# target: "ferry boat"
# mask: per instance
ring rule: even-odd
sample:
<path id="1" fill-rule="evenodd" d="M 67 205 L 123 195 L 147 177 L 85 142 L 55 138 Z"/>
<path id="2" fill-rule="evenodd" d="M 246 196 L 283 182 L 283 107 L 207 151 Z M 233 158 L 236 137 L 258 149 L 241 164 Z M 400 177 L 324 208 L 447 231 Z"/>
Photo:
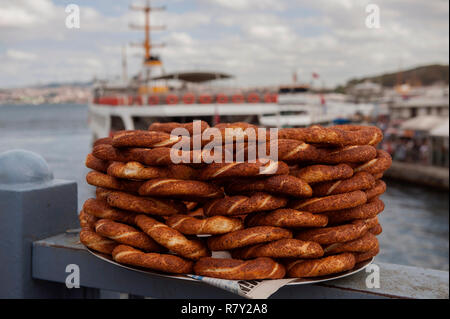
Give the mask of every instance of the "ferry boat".
<path id="1" fill-rule="evenodd" d="M 306 126 L 314 124 L 327 124 L 340 119 L 347 120 L 359 112 L 366 114 L 373 111 L 373 105 L 353 105 L 340 101 L 335 101 L 327 96 L 311 92 L 309 86 L 295 83 L 278 87 L 241 88 L 228 85 L 213 85 L 231 79 L 232 75 L 223 72 L 205 71 L 178 72 L 167 74 L 163 71 L 161 59 L 150 50 L 161 45 L 150 43 L 150 11 L 164 9 L 150 7 L 148 1 L 146 6 L 140 7 L 132 6 L 131 9 L 143 11 L 145 16 L 145 39 L 141 45 L 145 51 L 142 71 L 125 84 L 114 84 L 108 81 L 97 81 L 94 86 L 93 98 L 89 105 L 89 125 L 93 133 L 93 139 L 109 136 L 117 130 L 147 129 L 152 122 L 187 122 L 196 119 L 201 119 L 212 125 L 222 122 L 232 122 L 243 121 L 269 127 Z M 126 59 L 122 62 L 126 66 Z"/>

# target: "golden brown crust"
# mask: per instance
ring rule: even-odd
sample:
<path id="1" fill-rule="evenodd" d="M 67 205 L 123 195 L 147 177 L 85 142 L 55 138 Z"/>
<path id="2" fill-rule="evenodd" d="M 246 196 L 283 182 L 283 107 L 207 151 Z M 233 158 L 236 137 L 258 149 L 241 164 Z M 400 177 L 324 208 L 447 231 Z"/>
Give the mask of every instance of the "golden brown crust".
<path id="1" fill-rule="evenodd" d="M 390 167 L 392 163 L 392 159 L 390 155 L 390 154 L 383 150 L 377 150 L 377 157 L 361 165 L 354 168 L 354 173 L 364 171 L 373 174 L 383 173 L 385 171 Z"/>
<path id="2" fill-rule="evenodd" d="M 95 223 L 97 222 L 98 218 L 92 215 L 87 213 L 83 210 L 81 210 L 78 216 L 79 221 L 81 228 L 87 228 L 93 230 L 95 227 Z"/>
<path id="3" fill-rule="evenodd" d="M 134 220 L 136 215 L 135 213 L 122 210 L 110 207 L 105 200 L 102 200 L 91 198 L 86 200 L 83 206 L 83 211 L 89 214 L 98 218 L 105 219 L 110 219 L 119 222 L 131 225 L 135 224 Z"/>
<path id="4" fill-rule="evenodd" d="M 186 212 L 186 206 L 182 202 L 171 200 L 161 199 L 157 199 L 149 197 L 143 197 L 137 196 L 122 192 L 110 192 L 107 197 L 107 203 L 111 206 L 134 212 L 158 215 L 163 216 L 167 216 Z"/>
<path id="5" fill-rule="evenodd" d="M 302 200 L 293 200 L 289 202 L 288 206 L 294 209 L 316 213 L 339 210 L 358 206 L 366 203 L 367 199 L 366 194 L 362 191 L 359 190 L 351 192 L 342 194 L 333 195 L 322 197 L 315 197 L 310 199 Z"/>
<path id="6" fill-rule="evenodd" d="M 271 210 L 283 207 L 287 204 L 287 199 L 260 192 L 256 192 L 250 196 L 230 196 L 223 198 L 210 201 L 203 206 L 204 213 L 206 216 L 223 215 L 241 215 L 253 212 Z"/>
<path id="7" fill-rule="evenodd" d="M 324 252 L 326 255 L 330 255 L 345 252 L 354 252 L 358 253 L 370 251 L 378 246 L 378 241 L 376 237 L 370 232 L 368 232 L 361 237 L 354 240 L 343 243 L 337 243 L 328 245 L 324 248 Z"/>
<path id="8" fill-rule="evenodd" d="M 193 168 L 186 165 L 170 165 L 166 167 L 154 166 L 145 166 L 138 162 L 129 162 L 125 163 L 119 162 L 112 162 L 107 168 L 108 175 L 120 178 L 143 180 L 158 178 L 174 178 L 186 180 L 191 179 L 195 179 L 197 172 Z"/>
<path id="9" fill-rule="evenodd" d="M 289 277 L 301 278 L 310 277 L 317 277 L 331 274 L 338 273 L 352 269 L 355 265 L 356 260 L 352 253 L 342 253 L 342 254 L 320 258 L 321 259 L 305 260 L 299 260 L 291 262 L 286 265 L 287 273 Z"/>
<path id="10" fill-rule="evenodd" d="M 290 175 L 276 175 L 267 178 L 255 180 L 237 180 L 228 184 L 225 188 L 226 194 L 238 194 L 261 191 L 276 194 L 297 197 L 310 197 L 312 194 L 312 189 L 308 184 L 301 179 Z"/>
<path id="11" fill-rule="evenodd" d="M 260 160 L 255 163 L 250 163 L 246 162 L 240 163 L 236 162 L 230 163 L 213 163 L 208 165 L 201 171 L 199 175 L 199 179 L 202 180 L 216 179 L 230 177 L 245 177 L 258 176 L 262 177 L 271 175 L 275 175 L 288 174 L 289 170 L 287 164 L 283 162 L 276 162 L 270 161 L 266 163 L 261 162 Z"/>
<path id="12" fill-rule="evenodd" d="M 110 189 L 100 187 L 96 187 L 96 199 L 105 201 L 107 200 L 107 196 L 111 193 L 115 191 Z"/>
<path id="13" fill-rule="evenodd" d="M 112 240 L 102 236 L 98 234 L 93 230 L 88 228 L 82 228 L 79 235 L 80 237 L 80 242 L 89 248 L 99 252 L 111 255 L 113 250 L 118 244 L 118 243 Z"/>
<path id="14" fill-rule="evenodd" d="M 366 190 L 371 188 L 375 186 L 375 181 L 374 176 L 366 172 L 358 172 L 351 177 L 347 179 L 335 181 L 319 183 L 314 185 L 312 189 L 313 191 L 313 195 L 317 197 L 324 196 L 346 193 L 351 192 L 357 190 Z"/>
<path id="15" fill-rule="evenodd" d="M 170 147 L 182 140 L 180 136 L 172 135 L 162 132 L 149 131 L 139 130 L 128 130 L 126 131 L 121 131 L 117 132 L 113 135 L 112 144 L 115 147 L 121 148 L 122 147 L 140 147 L 149 148 L 166 147 Z"/>
<path id="16" fill-rule="evenodd" d="M 113 250 L 112 254 L 114 260 L 120 263 L 141 267 L 159 271 L 168 273 L 183 274 L 192 273 L 193 267 L 193 262 L 174 255 L 153 253 L 145 253 L 132 247 L 125 245 L 119 245 Z"/>
<path id="17" fill-rule="evenodd" d="M 137 193 L 139 188 L 142 186 L 143 182 L 139 181 L 135 181 L 119 179 L 96 171 L 90 171 L 86 176 L 86 180 L 88 184 L 99 187 L 130 192 Z"/>
<path id="18" fill-rule="evenodd" d="M 309 242 L 290 238 L 292 239 L 282 239 L 266 243 L 235 249 L 231 252 L 233 258 L 238 259 L 247 259 L 260 257 L 283 258 L 317 258 L 322 256 L 324 252 L 320 244 L 309 241 Z"/>
<path id="19" fill-rule="evenodd" d="M 336 149 L 318 149 L 318 156 L 315 162 L 331 164 L 348 163 L 356 163 L 365 162 L 374 159 L 377 155 L 377 151 L 374 146 L 366 145 L 351 145 Z"/>
<path id="20" fill-rule="evenodd" d="M 386 192 L 386 184 L 385 182 L 381 180 L 377 180 L 374 186 L 371 188 L 365 191 L 368 200 L 381 195 Z"/>
<path id="21" fill-rule="evenodd" d="M 313 165 L 300 169 L 291 171 L 290 174 L 299 178 L 310 184 L 334 180 L 350 178 L 353 174 L 353 169 L 349 165 L 345 164 L 340 164 L 338 165 Z"/>
<path id="22" fill-rule="evenodd" d="M 356 253 L 354 254 L 356 262 L 357 263 L 359 263 L 370 259 L 376 256 L 379 252 L 379 246 L 377 245 L 378 246 L 369 251 L 360 253 Z"/>
<path id="23" fill-rule="evenodd" d="M 139 231 L 133 227 L 107 219 L 99 219 L 95 225 L 95 232 L 100 235 L 108 238 L 120 243 L 132 246 L 147 251 L 161 251 L 164 249 L 151 238 L 144 233 Z"/>
<path id="24" fill-rule="evenodd" d="M 186 134 L 179 134 L 182 135 L 193 136 L 194 134 L 194 120 L 193 122 L 185 123 L 172 122 L 164 123 L 155 122 L 150 125 L 148 129 L 150 131 L 155 131 L 164 132 L 170 134 L 174 129 L 178 128 L 182 128 L 186 130 L 187 130 Z M 202 133 L 205 129 L 209 128 L 209 124 L 207 122 L 203 121 L 195 121 L 200 123 L 200 133 Z"/>
<path id="25" fill-rule="evenodd" d="M 368 230 L 370 228 L 366 222 L 362 221 L 356 221 L 351 223 L 337 226 L 326 227 L 302 231 L 297 234 L 295 238 L 302 240 L 308 241 L 312 241 L 316 242 L 320 244 L 332 244 L 336 243 L 347 242 L 355 239 L 364 235 Z"/>
<path id="26" fill-rule="evenodd" d="M 322 227 L 327 225 L 328 221 L 327 216 L 320 214 L 313 214 L 308 212 L 300 211 L 292 209 L 278 209 L 273 211 L 267 212 L 263 212 L 257 213 L 253 215 L 249 215 L 246 223 L 250 226 L 272 226 L 292 228 L 303 227 Z"/>
<path id="27" fill-rule="evenodd" d="M 111 145 L 112 143 L 112 137 L 104 137 L 106 138 L 101 138 L 96 140 L 93 144 L 93 147 L 98 146 L 96 145 L 107 144 Z"/>
<path id="28" fill-rule="evenodd" d="M 189 240 L 182 234 L 178 231 L 150 217 L 143 215 L 138 215 L 136 218 L 136 223 L 139 228 L 161 245 L 186 258 L 197 260 L 202 257 L 211 256 L 211 252 L 207 248 L 201 240 Z"/>
<path id="29" fill-rule="evenodd" d="M 381 200 L 377 198 L 373 198 L 365 204 L 353 208 L 336 211 L 328 212 L 324 214 L 328 217 L 328 221 L 330 225 L 337 224 L 357 219 L 366 219 L 371 218 L 376 216 L 384 210 L 384 204 Z"/>
<path id="30" fill-rule="evenodd" d="M 332 145 L 340 146 L 353 145 L 376 145 L 382 140 L 383 135 L 380 129 L 374 126 L 367 126 L 345 125 L 330 127 L 324 127 L 317 125 L 306 128 L 288 128 L 279 130 L 278 135 L 278 139 L 293 139 L 315 144 Z"/>
<path id="31" fill-rule="evenodd" d="M 269 158 L 272 153 L 271 149 L 277 149 L 277 156 L 278 160 L 293 164 L 293 163 L 297 163 L 315 161 L 319 154 L 318 150 L 312 145 L 297 140 L 287 139 L 278 139 L 265 144 L 257 143 L 251 143 L 245 146 L 241 151 L 237 151 L 236 158 L 239 159 L 243 159 L 247 160 L 254 157 L 259 158 Z M 260 147 L 266 147 L 264 154 L 258 154 L 261 152 Z"/>
<path id="32" fill-rule="evenodd" d="M 382 226 L 379 224 L 378 224 L 373 227 L 369 229 L 369 232 L 376 236 L 382 233 Z"/>
<path id="33" fill-rule="evenodd" d="M 198 275 L 224 279 L 233 280 L 246 280 L 269 279 L 280 279 L 284 277 L 285 273 L 285 268 L 280 264 L 269 258 L 263 257 L 257 258 L 253 260 L 245 261 L 233 259 L 217 258 L 207 258 L 209 257 L 198 260 L 194 266 L 194 272 Z"/>
<path id="34" fill-rule="evenodd" d="M 107 144 L 102 144 L 94 147 L 92 152 L 95 157 L 105 160 L 109 161 L 124 162 L 139 162 L 146 165 L 168 165 L 173 164 L 170 156 L 171 148 L 167 147 L 162 147 L 154 149 L 144 148 L 124 148 L 120 149 Z"/>
<path id="35" fill-rule="evenodd" d="M 146 182 L 140 187 L 139 194 L 143 196 L 168 197 L 195 201 L 219 198 L 225 197 L 222 189 L 210 183 L 200 181 L 186 180 L 162 178 L 153 179 Z"/>
<path id="36" fill-rule="evenodd" d="M 378 180 L 382 178 L 384 174 L 383 173 L 382 171 L 381 173 L 379 173 L 373 174 L 373 175 L 376 181 L 377 180 Z"/>
<path id="37" fill-rule="evenodd" d="M 342 125 L 338 125 L 334 126 L 336 129 L 340 129 L 349 132 L 350 138 L 352 134 L 355 135 L 361 134 L 359 141 L 359 143 L 354 143 L 357 145 L 367 145 L 365 144 L 376 146 L 381 142 L 383 138 L 383 134 L 381 129 L 375 126 L 358 125 L 350 124 L 346 124 Z"/>
<path id="38" fill-rule="evenodd" d="M 222 216 L 215 216 L 201 219 L 190 216 L 184 215 L 173 215 L 166 220 L 166 224 L 184 234 L 191 235 L 196 235 L 209 234 L 213 235 L 222 234 L 228 233 L 233 231 L 243 229 L 243 223 L 241 219 L 237 218 L 233 218 Z"/>
<path id="39" fill-rule="evenodd" d="M 292 238 L 292 232 L 283 228 L 268 226 L 258 226 L 239 230 L 222 235 L 209 237 L 207 240 L 208 246 L 212 251 L 217 251 L 233 249 L 245 246 L 272 241 L 285 238 Z"/>
<path id="40" fill-rule="evenodd" d="M 109 161 L 107 161 L 100 159 L 97 158 L 91 153 L 87 155 L 85 162 L 85 166 L 96 171 L 102 172 L 106 172 L 109 164 Z"/>

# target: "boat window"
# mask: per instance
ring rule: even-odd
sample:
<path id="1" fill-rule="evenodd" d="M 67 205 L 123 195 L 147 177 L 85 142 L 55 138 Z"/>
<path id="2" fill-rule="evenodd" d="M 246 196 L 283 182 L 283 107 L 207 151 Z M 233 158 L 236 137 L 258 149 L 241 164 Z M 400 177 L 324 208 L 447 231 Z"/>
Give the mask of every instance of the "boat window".
<path id="1" fill-rule="evenodd" d="M 111 127 L 112 131 L 114 131 L 125 130 L 125 126 L 123 121 L 121 117 L 117 116 L 111 116 Z"/>

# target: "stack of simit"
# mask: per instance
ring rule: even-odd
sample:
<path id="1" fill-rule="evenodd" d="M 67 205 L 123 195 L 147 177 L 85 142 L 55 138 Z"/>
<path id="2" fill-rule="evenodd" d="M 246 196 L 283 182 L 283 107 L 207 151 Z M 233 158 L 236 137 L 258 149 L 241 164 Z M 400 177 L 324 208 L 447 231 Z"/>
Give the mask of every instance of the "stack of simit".
<path id="1" fill-rule="evenodd" d="M 219 144 L 226 150 L 231 142 L 232 162 L 226 161 L 223 154 L 218 155 L 223 160 L 208 164 L 206 153 L 214 156 L 214 151 L 204 148 L 211 139 L 202 140 L 200 147 L 203 151 L 196 152 L 194 145 L 194 123 L 153 123 L 147 131 L 122 131 L 95 143 L 92 153 L 87 156 L 86 166 L 92 169 L 86 177 L 88 183 L 97 187 L 96 197 L 86 201 L 80 214 L 81 231 L 79 240 L 89 248 L 111 256 L 117 262 L 175 274 L 191 273 L 218 278 L 242 280 L 316 277 L 350 270 L 357 264 L 375 256 L 380 249 L 376 236 L 382 232 L 377 216 L 385 207 L 379 196 L 387 189 L 381 177 L 391 163 L 390 155 L 375 147 L 382 139 L 382 132 L 376 127 L 349 125 L 329 127 L 290 128 L 279 130 L 276 138 L 268 138 L 264 144 L 253 135 L 246 134 L 248 128 L 257 128 L 247 123 L 220 124 L 215 127 L 224 134 Z M 177 152 L 188 158 L 188 163 L 174 164 L 170 148 L 183 140 L 194 150 Z M 249 153 L 261 153 L 258 148 L 274 146 L 278 152 L 276 162 L 261 155 L 255 161 L 249 160 Z M 227 139 L 227 129 L 240 130 L 242 139 Z M 203 139 L 211 129 L 206 122 L 200 122 Z M 232 258 L 212 258 L 212 253 L 224 251 Z M 175 128 L 182 128 L 184 133 L 171 134 Z"/>

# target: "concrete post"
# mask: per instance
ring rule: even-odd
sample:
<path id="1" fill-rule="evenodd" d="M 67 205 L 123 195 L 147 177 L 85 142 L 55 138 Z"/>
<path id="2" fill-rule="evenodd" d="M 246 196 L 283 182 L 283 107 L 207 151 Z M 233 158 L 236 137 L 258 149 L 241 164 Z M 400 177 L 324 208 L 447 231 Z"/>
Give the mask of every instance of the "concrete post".
<path id="1" fill-rule="evenodd" d="M 44 298 L 61 297 L 68 294 L 65 285 L 36 280 L 31 278 L 32 245 L 33 241 L 63 232 L 68 229 L 78 227 L 77 216 L 77 186 L 75 182 L 53 179 L 53 175 L 46 162 L 41 156 L 31 152 L 22 150 L 12 150 L 0 154 L 0 294 L 0 298 Z"/>

